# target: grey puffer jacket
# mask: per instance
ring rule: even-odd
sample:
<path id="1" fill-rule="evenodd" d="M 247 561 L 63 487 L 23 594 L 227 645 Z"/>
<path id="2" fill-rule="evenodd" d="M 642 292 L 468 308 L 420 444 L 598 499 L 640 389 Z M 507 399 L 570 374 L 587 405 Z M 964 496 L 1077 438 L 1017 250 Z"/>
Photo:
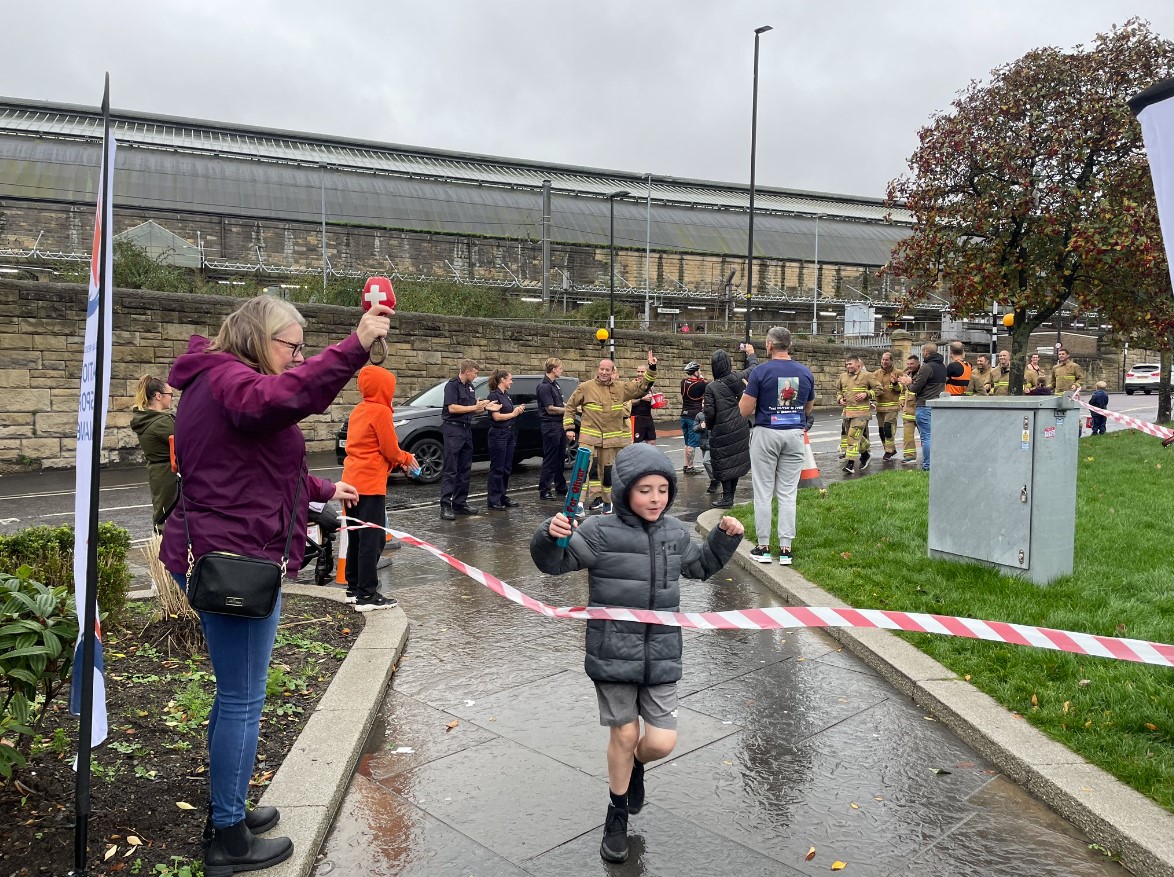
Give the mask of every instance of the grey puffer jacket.
<path id="1" fill-rule="evenodd" d="M 709 437 L 710 464 L 713 478 L 719 481 L 740 478 L 750 472 L 750 429 L 748 420 L 739 413 L 739 400 L 745 387 L 745 378 L 756 363 L 756 358 L 750 368 L 740 372 L 733 371 L 730 355 L 720 348 L 712 356 L 713 381 L 706 386 L 703 406 Z"/>
<path id="2" fill-rule="evenodd" d="M 615 514 L 591 517 L 575 530 L 566 549 L 559 547 L 549 532 L 549 519 L 537 530 L 531 542 L 531 554 L 537 567 L 546 574 L 559 575 L 587 568 L 589 590 L 588 605 L 679 611 L 680 575 L 703 580 L 721 569 L 734 553 L 741 538 L 715 528 L 703 544 L 692 541 L 687 525 L 666 514 L 676 494 L 676 474 L 668 458 L 654 446 L 636 443 L 620 450 L 612 470 L 612 497 Z M 678 681 L 682 674 L 682 640 L 680 627 L 635 622 L 591 620 L 587 623 L 585 670 L 594 681 L 655 685 Z M 628 504 L 629 487 L 649 473 L 663 475 L 670 484 L 665 512 L 651 524 L 633 514 Z"/>

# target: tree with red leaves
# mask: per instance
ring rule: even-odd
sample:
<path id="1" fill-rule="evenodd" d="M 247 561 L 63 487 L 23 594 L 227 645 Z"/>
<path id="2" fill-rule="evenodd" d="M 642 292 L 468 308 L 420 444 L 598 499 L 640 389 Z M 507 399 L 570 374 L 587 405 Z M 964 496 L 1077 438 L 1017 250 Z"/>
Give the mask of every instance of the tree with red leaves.
<path id="1" fill-rule="evenodd" d="M 1030 334 L 1071 300 L 1083 309 L 1111 314 L 1116 331 L 1144 326 L 1148 302 L 1160 294 L 1158 287 L 1131 285 L 1157 279 L 1146 261 L 1157 257 L 1123 236 L 1127 223 L 1106 220 L 1104 210 L 1127 203 L 1152 206 L 1154 199 L 1139 126 L 1125 101 L 1155 82 L 1174 75 L 1174 44 L 1155 35 L 1145 21 L 1135 19 L 1096 37 L 1091 47 L 1035 49 L 1016 61 L 992 71 L 990 83 L 971 82 L 952 105 L 919 132 L 920 145 L 909 160 L 910 173 L 889 183 L 889 204 L 906 208 L 914 218 L 912 234 L 895 247 L 888 271 L 909 280 L 910 299 L 925 299 L 931 291 L 948 295 L 955 315 L 985 313 L 994 301 L 1014 312 L 1012 392 L 1019 392 Z"/>

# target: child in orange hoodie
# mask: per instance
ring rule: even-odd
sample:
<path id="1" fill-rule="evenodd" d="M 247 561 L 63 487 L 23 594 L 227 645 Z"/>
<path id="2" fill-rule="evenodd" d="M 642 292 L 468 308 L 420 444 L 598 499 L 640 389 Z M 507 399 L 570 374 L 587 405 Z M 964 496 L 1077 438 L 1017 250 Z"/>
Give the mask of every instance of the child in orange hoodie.
<path id="1" fill-rule="evenodd" d="M 395 374 L 379 366 L 367 365 L 359 371 L 357 381 L 362 400 L 353 410 L 348 421 L 346 452 L 342 480 L 356 488 L 360 499 L 346 510 L 349 516 L 386 527 L 386 505 L 387 483 L 391 469 L 399 465 L 410 470 L 418 467 L 414 455 L 400 450 L 394 428 L 392 403 L 396 385 Z M 373 527 L 350 531 L 346 561 L 347 600 L 359 611 L 396 607 L 398 601 L 378 593 L 377 565 L 385 540 L 384 532 Z"/>

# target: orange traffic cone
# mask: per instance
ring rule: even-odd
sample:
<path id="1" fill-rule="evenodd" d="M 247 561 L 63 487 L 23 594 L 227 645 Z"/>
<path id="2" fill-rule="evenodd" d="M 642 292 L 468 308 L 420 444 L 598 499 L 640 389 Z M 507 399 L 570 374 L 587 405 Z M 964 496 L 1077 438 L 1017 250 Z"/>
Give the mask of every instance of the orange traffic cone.
<path id="1" fill-rule="evenodd" d="M 336 550 L 336 576 L 335 580 L 337 584 L 346 585 L 346 579 L 345 569 L 348 541 L 348 532 L 344 523 L 344 527 L 339 529 L 338 534 L 338 540 Z"/>
<path id="2" fill-rule="evenodd" d="M 804 440 L 804 463 L 799 484 L 799 488 L 810 487 L 817 487 L 821 492 L 825 490 L 820 473 L 816 464 L 806 429 L 803 434 Z"/>

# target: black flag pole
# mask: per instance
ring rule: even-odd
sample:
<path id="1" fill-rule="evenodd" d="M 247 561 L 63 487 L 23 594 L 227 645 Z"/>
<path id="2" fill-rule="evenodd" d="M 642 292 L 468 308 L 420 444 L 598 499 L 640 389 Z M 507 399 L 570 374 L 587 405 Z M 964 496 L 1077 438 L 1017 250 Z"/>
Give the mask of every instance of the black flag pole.
<path id="1" fill-rule="evenodd" d="M 91 810 L 91 770 L 96 622 L 97 615 L 99 472 L 104 416 L 104 384 L 105 302 L 111 292 L 106 285 L 106 267 L 111 256 L 107 250 L 109 202 L 108 182 L 112 169 L 106 167 L 110 135 L 109 72 L 105 76 L 102 105 L 103 123 L 102 159 L 99 186 L 99 222 L 102 230 L 98 237 L 98 295 L 93 420 L 91 439 L 91 467 L 86 576 L 86 594 L 82 636 L 82 689 L 76 778 L 74 876 L 85 877 L 88 873 L 88 839 Z"/>

